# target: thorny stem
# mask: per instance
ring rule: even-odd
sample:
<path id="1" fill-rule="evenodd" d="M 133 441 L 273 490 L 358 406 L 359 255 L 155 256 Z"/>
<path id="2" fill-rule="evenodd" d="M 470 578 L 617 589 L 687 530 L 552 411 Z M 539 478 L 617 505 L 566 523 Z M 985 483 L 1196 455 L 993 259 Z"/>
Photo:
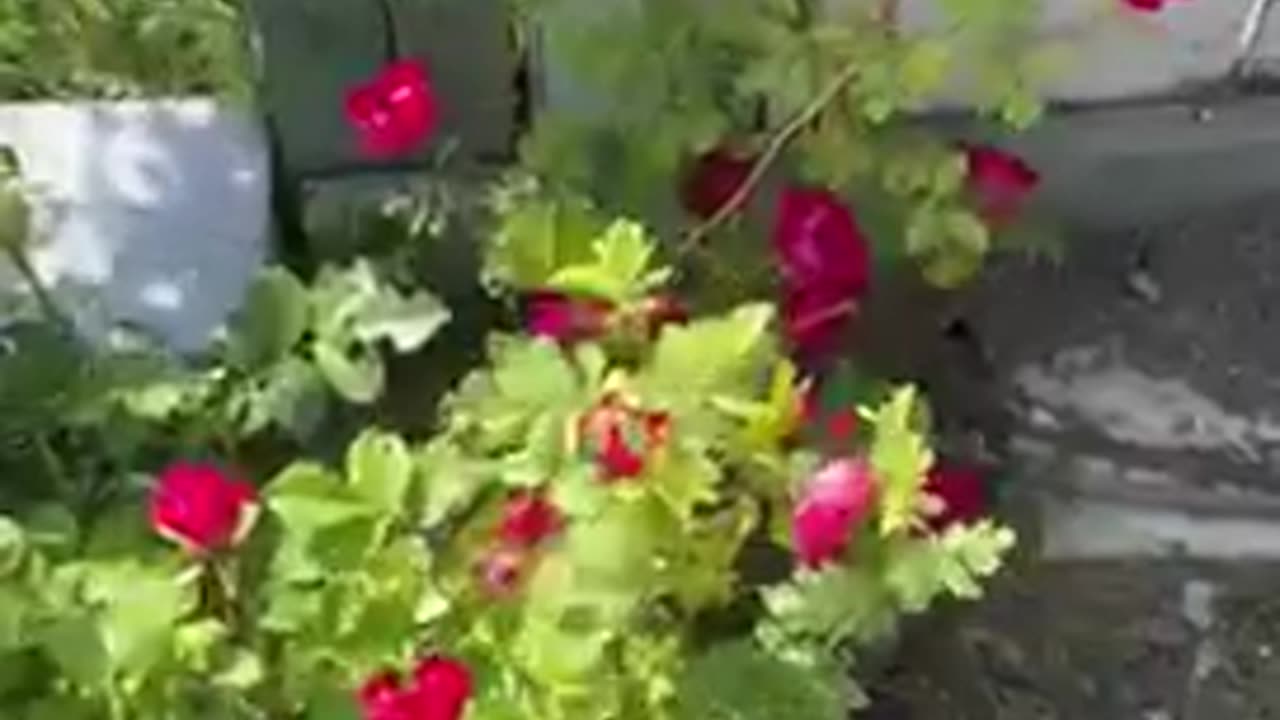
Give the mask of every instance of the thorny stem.
<path id="1" fill-rule="evenodd" d="M 792 140 L 813 123 L 858 75 L 863 61 L 861 57 L 852 59 L 842 66 L 826 87 L 772 136 L 766 148 L 753 165 L 749 174 L 730 197 L 708 218 L 687 233 L 679 251 L 682 255 L 699 247 L 709 235 L 726 222 L 755 189 Z"/>
<path id="2" fill-rule="evenodd" d="M 677 250 L 677 255 L 684 256 L 692 252 L 705 251 L 705 241 L 709 235 L 730 219 L 755 189 L 792 140 L 815 121 L 858 76 L 860 64 L 859 58 L 853 58 L 841 67 L 826 87 L 815 98 L 774 134 L 765 150 L 756 161 L 744 181 L 726 201 L 707 219 L 687 232 L 683 242 Z M 877 10 L 877 21 L 891 32 L 896 31 L 899 19 L 901 0 L 880 0 Z M 811 10 L 807 3 L 802 3 L 800 9 L 805 16 Z"/>
<path id="3" fill-rule="evenodd" d="M 24 249 L 16 243 L 5 242 L 4 251 L 7 258 L 28 286 L 46 318 L 59 327 L 66 328 L 71 326 L 36 271 Z"/>

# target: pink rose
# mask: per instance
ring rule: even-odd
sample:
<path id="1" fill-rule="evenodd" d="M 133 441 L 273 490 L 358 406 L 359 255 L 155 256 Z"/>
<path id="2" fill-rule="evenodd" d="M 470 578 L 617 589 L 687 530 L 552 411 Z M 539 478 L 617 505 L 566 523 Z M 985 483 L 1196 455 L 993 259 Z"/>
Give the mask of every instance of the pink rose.
<path id="1" fill-rule="evenodd" d="M 163 471 L 152 491 L 149 510 L 150 522 L 155 531 L 195 554 L 205 554 L 224 549 L 232 545 L 247 527 L 256 498 L 256 491 L 251 485 L 231 479 L 214 466 L 181 463 L 172 465 Z"/>
<path id="2" fill-rule="evenodd" d="M 875 485 L 870 467 L 865 460 L 845 458 L 832 461 L 820 469 L 807 483 L 793 513 L 793 540 L 795 552 L 803 565 L 811 569 L 818 569 L 829 563 L 836 561 L 844 554 L 858 526 L 870 513 L 875 500 Z"/>
<path id="3" fill-rule="evenodd" d="M 373 159 L 386 159 L 405 155 L 414 151 L 436 128 L 438 121 L 437 102 L 425 66 L 417 60 L 401 60 L 387 65 L 372 79 L 349 90 L 345 103 L 345 113 L 348 121 L 358 133 L 362 153 Z"/>

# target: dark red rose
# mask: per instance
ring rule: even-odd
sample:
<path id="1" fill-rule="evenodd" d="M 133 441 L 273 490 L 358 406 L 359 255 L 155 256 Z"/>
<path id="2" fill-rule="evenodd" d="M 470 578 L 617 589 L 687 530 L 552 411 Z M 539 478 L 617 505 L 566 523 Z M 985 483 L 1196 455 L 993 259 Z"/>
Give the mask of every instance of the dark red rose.
<path id="1" fill-rule="evenodd" d="M 192 553 L 205 554 L 230 547 L 247 527 L 257 496 L 253 486 L 227 477 L 219 468 L 208 465 L 179 463 L 170 466 L 161 474 L 151 493 L 149 512 L 151 525 L 161 535 L 178 543 Z"/>
<path id="2" fill-rule="evenodd" d="M 871 259 L 869 246 L 851 211 L 830 191 L 812 188 L 790 187 L 782 192 L 773 233 L 773 245 L 788 287 L 802 291 L 815 287 L 830 288 L 852 298 L 862 295 L 868 289 Z"/>
<path id="3" fill-rule="evenodd" d="M 811 569 L 818 569 L 837 560 L 844 554 L 858 526 L 870 513 L 874 503 L 876 491 L 873 474 L 866 460 L 847 458 L 831 461 L 820 469 L 806 484 L 793 513 L 793 545 L 798 558 L 803 565 Z"/>
<path id="4" fill-rule="evenodd" d="M 753 158 L 738 155 L 725 148 L 718 148 L 699 157 L 686 175 L 681 188 L 681 199 L 683 207 L 691 214 L 703 220 L 711 218 L 731 201 L 750 175 L 755 162 Z M 748 199 L 749 195 L 736 202 L 731 210 L 738 211 Z"/>
<path id="5" fill-rule="evenodd" d="M 968 165 L 968 185 L 978 202 L 980 214 L 988 224 L 997 227 L 1008 224 L 1019 215 L 1028 198 L 1040 182 L 1040 175 L 1019 157 L 991 146 L 970 146 L 966 150 Z"/>
<path id="6" fill-rule="evenodd" d="M 436 128 L 438 120 L 437 102 L 425 66 L 416 60 L 401 60 L 387 65 L 372 79 L 349 90 L 345 103 L 345 115 L 358 134 L 362 152 L 372 159 L 386 159 L 405 155 L 417 149 Z"/>
<path id="7" fill-rule="evenodd" d="M 530 295 L 526 301 L 525 323 L 527 331 L 535 336 L 544 337 L 567 343 L 586 341 L 599 337 L 607 332 L 614 309 L 613 305 L 602 300 L 574 298 L 554 292 L 538 292 Z"/>
<path id="8" fill-rule="evenodd" d="M 824 285 L 784 289 L 781 312 L 784 332 L 796 355 L 807 360 L 815 360 L 831 354 L 836 350 L 843 335 L 857 315 L 859 307 L 858 301 L 837 287 Z"/>
<path id="9" fill-rule="evenodd" d="M 514 494 L 508 498 L 502 510 L 502 514 L 497 533 L 500 540 L 507 545 L 518 548 L 532 548 L 558 532 L 563 527 L 563 517 L 558 509 L 539 492 L 523 491 Z"/>
<path id="10" fill-rule="evenodd" d="M 926 519 L 931 531 L 942 532 L 955 525 L 962 525 L 976 522 L 984 517 L 988 509 L 987 494 L 982 472 L 977 467 L 939 460 L 929 472 L 923 491 L 938 501 L 937 512 Z"/>

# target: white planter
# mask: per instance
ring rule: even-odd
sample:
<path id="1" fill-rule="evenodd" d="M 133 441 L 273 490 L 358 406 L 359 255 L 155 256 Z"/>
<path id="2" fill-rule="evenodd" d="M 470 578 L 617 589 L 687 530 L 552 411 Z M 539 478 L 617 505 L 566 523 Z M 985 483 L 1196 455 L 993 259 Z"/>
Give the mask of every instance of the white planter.
<path id="1" fill-rule="evenodd" d="M 260 128 L 248 111 L 223 107 L 208 98 L 154 101 L 0 104 L 0 143 L 15 147 L 27 178 L 38 186 L 37 217 L 43 241 L 33 254 L 38 271 L 52 287 L 73 290 L 75 316 L 90 333 L 101 331 L 109 321 L 126 321 L 153 333 L 183 352 L 201 348 L 240 301 L 249 279 L 268 253 L 269 177 L 266 147 Z"/>

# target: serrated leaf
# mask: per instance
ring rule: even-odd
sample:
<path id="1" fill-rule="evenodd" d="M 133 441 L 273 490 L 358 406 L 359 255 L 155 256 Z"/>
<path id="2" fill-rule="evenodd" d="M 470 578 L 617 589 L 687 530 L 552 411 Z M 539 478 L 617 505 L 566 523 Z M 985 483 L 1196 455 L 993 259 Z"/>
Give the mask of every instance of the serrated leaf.
<path id="1" fill-rule="evenodd" d="M 355 519 L 370 515 L 376 510 L 344 485 L 338 478 L 321 466 L 307 463 L 295 463 L 276 476 L 266 489 L 267 506 L 291 532 L 311 534 L 323 529 L 338 526 Z"/>
<path id="2" fill-rule="evenodd" d="M 395 435 L 370 430 L 359 436 L 348 450 L 346 461 L 347 473 L 351 489 L 359 496 L 381 512 L 390 515 L 398 514 L 402 509 L 412 478 L 413 467 L 407 446 L 402 439 Z"/>
<path id="3" fill-rule="evenodd" d="M 552 276 L 562 268 L 589 261 L 593 255 L 593 246 L 602 224 L 588 205 L 580 200 L 538 197 L 535 190 L 526 189 L 500 201 L 500 225 L 486 255 L 486 274 L 492 279 L 517 290 L 532 290 L 545 287 Z"/>
<path id="4" fill-rule="evenodd" d="M 40 632 L 40 644 L 53 662 L 74 682 L 84 687 L 97 688 L 108 680 L 111 668 L 110 659 L 101 628 L 91 617 L 84 615 L 65 615 Z"/>
<path id="5" fill-rule="evenodd" d="M 495 479 L 493 474 L 463 454 L 458 447 L 445 441 L 436 441 L 415 452 L 413 459 L 414 471 L 420 480 L 423 498 L 422 523 L 429 528 L 434 527 L 458 511 L 468 506 L 474 497 Z"/>
<path id="6" fill-rule="evenodd" d="M 773 344 L 768 330 L 773 317 L 773 309 L 767 305 L 750 305 L 739 308 L 726 316 L 696 321 L 685 326 L 666 328 L 657 345 L 652 364 L 642 381 L 646 391 L 669 401 L 686 403 L 719 393 L 750 395 L 751 386 L 772 359 Z"/>
<path id="7" fill-rule="evenodd" d="M 236 319 L 230 341 L 230 351 L 233 362 L 247 368 L 259 368 L 277 360 L 285 355 L 300 341 L 307 326 L 308 312 L 307 290 L 295 276 L 284 268 L 274 267 L 262 271 L 249 290 L 245 304 Z"/>
<path id="8" fill-rule="evenodd" d="M 769 654 L 749 641 L 738 641 L 714 646 L 694 658 L 680 675 L 677 718 L 685 720 L 841 720 L 848 715 L 847 699 L 851 684 L 837 667 L 812 668 L 789 663 Z"/>
<path id="9" fill-rule="evenodd" d="M 593 244 L 594 262 L 566 266 L 556 271 L 548 282 L 548 287 L 576 294 L 586 294 L 620 303 L 641 295 L 653 284 L 665 278 L 664 274 L 652 275 L 649 266 L 655 251 L 654 243 L 647 237 L 643 227 L 634 222 L 619 220 L 610 225 Z"/>
<path id="10" fill-rule="evenodd" d="M 353 354 L 323 342 L 319 342 L 312 348 L 317 366 L 335 391 L 352 403 L 367 404 L 374 402 L 381 395 L 385 382 L 385 370 L 381 360 L 371 351 L 366 350 Z"/>
<path id="11" fill-rule="evenodd" d="M 908 529 L 917 517 L 920 493 L 933 457 L 919 426 L 921 410 L 917 403 L 917 394 L 914 388 L 908 386 L 899 389 L 873 413 L 874 439 L 871 450 L 871 461 L 880 481 L 880 531 L 884 536 Z"/>
<path id="12" fill-rule="evenodd" d="M 385 289 L 376 299 L 363 308 L 355 323 L 354 332 L 356 337 L 365 342 L 375 342 L 384 339 L 390 341 L 397 353 L 408 353 L 419 349 L 439 331 L 450 319 L 450 312 L 437 298 L 429 293 L 420 291 L 406 297 L 390 289 Z"/>

